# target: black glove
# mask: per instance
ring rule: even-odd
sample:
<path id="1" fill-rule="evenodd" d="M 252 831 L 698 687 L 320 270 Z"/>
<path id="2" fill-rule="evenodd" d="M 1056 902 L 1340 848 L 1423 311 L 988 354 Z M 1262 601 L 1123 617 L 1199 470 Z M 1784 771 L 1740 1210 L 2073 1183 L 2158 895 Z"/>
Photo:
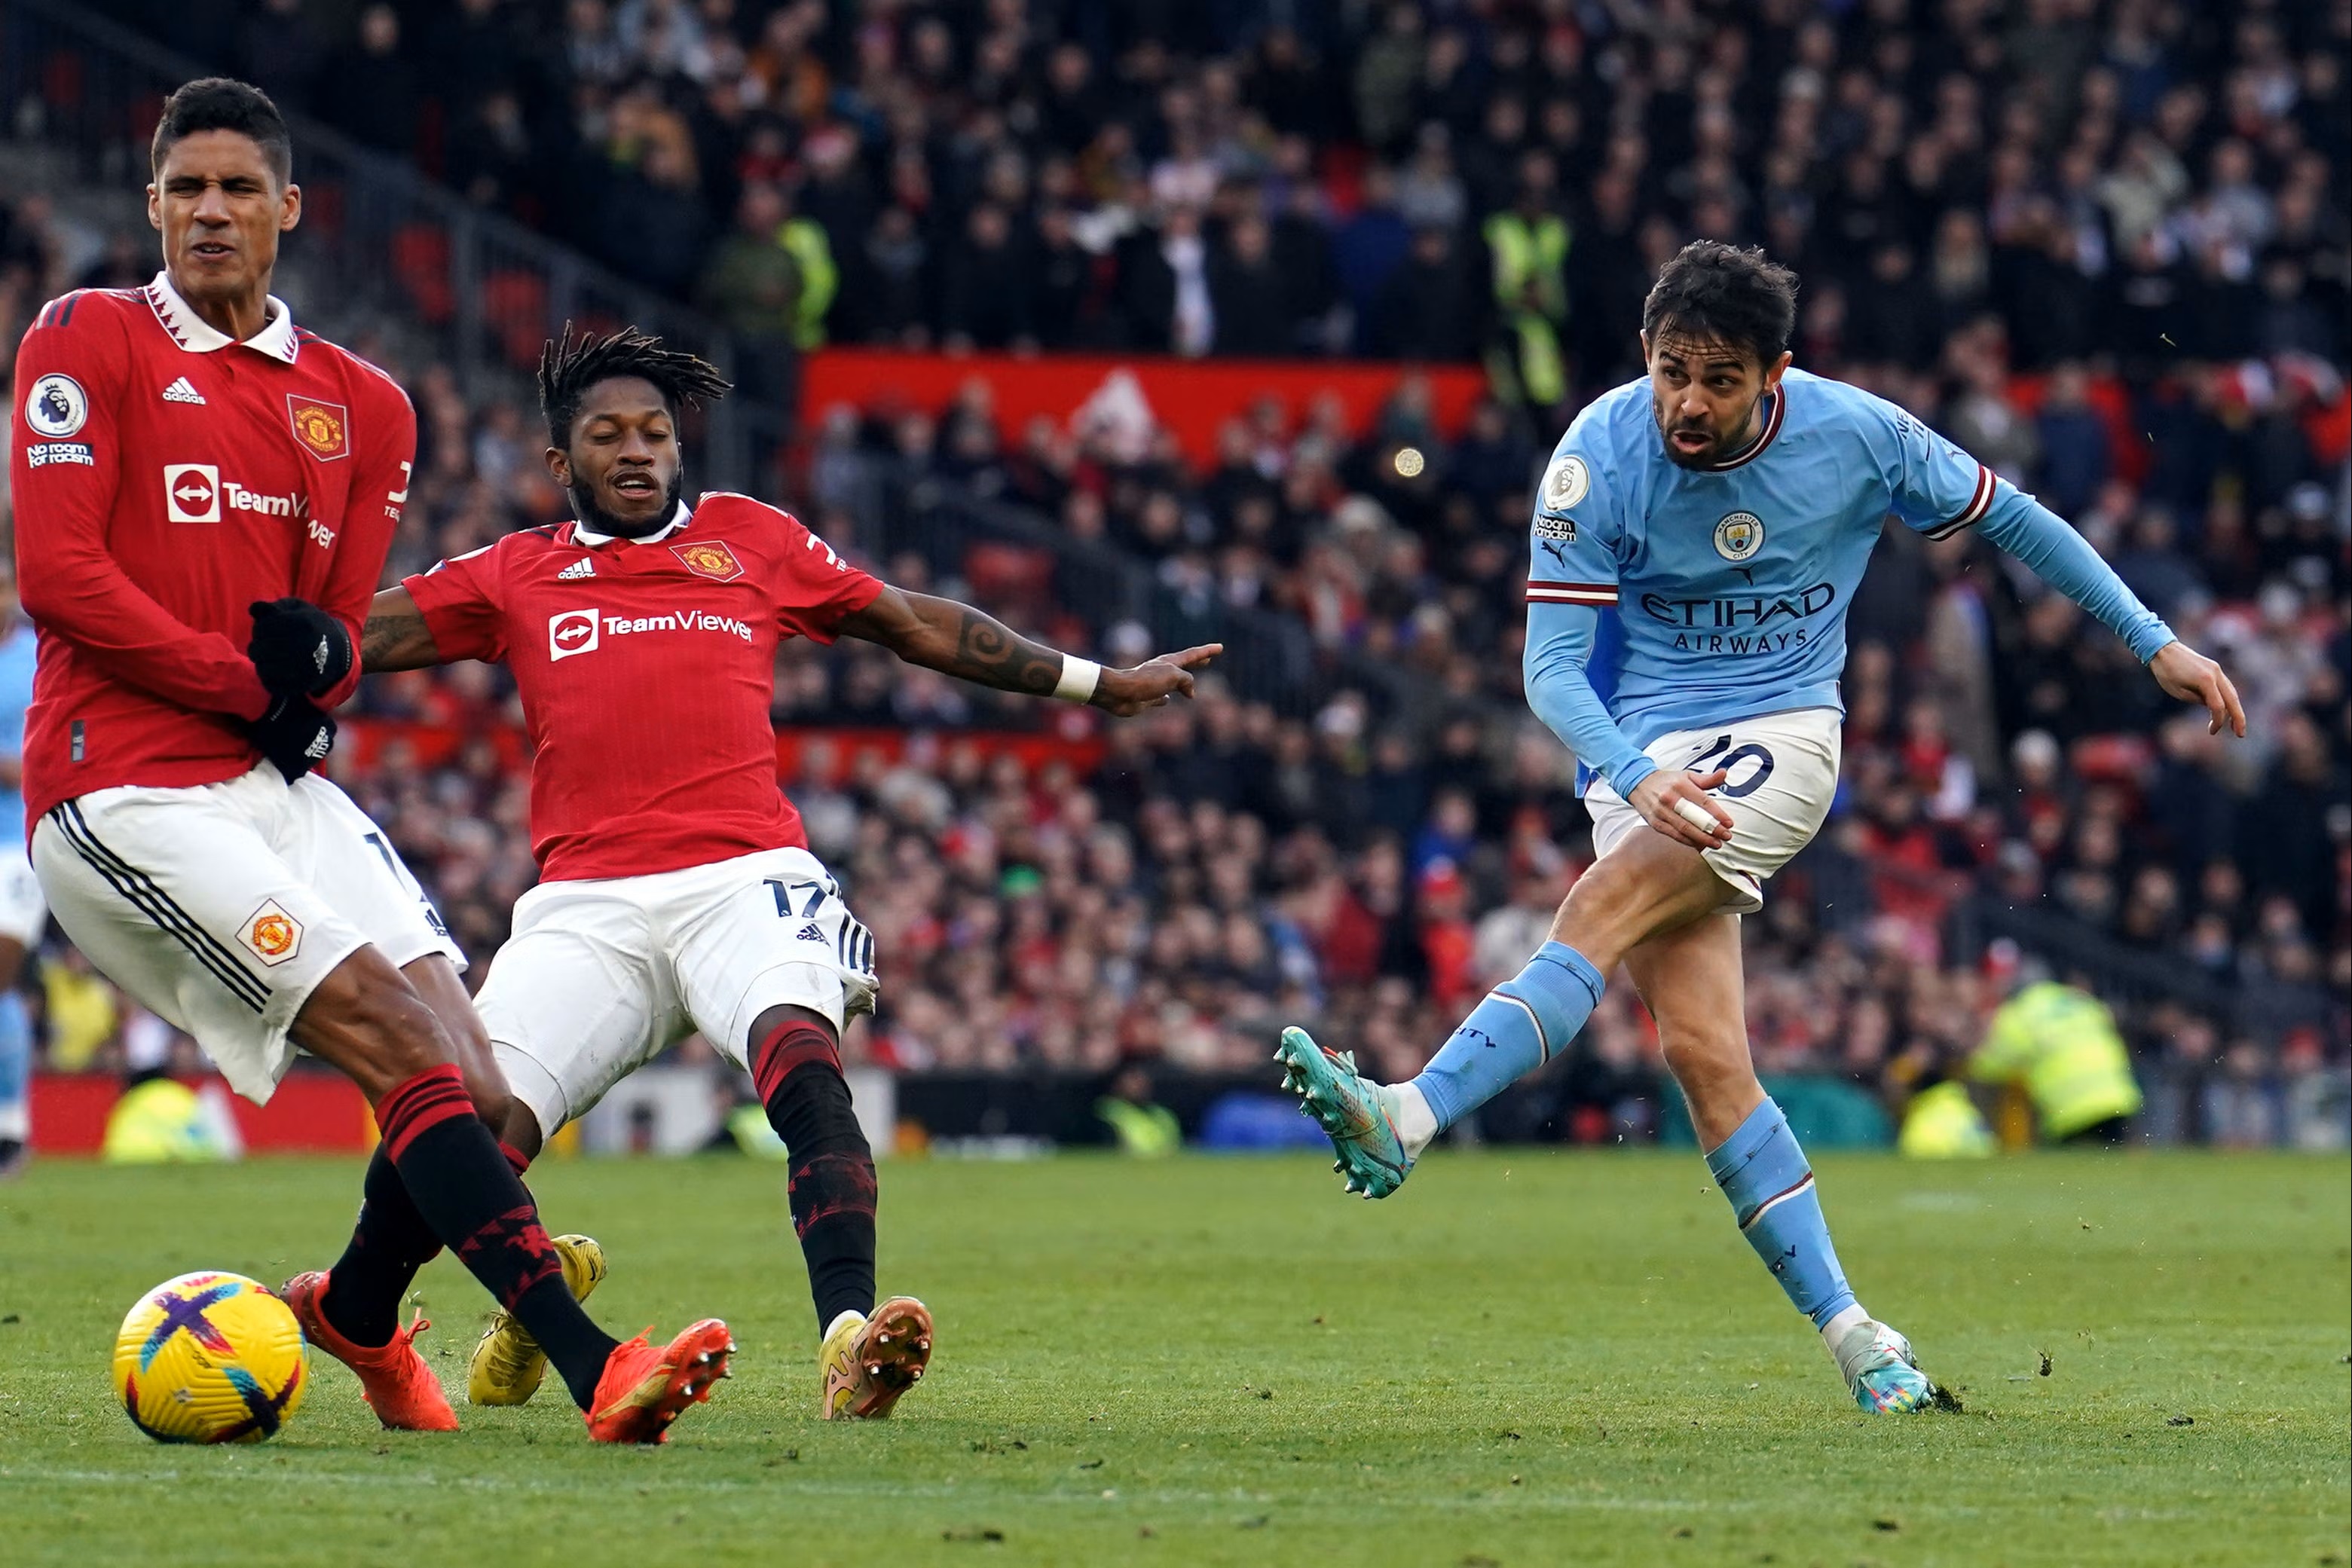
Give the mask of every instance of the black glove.
<path id="1" fill-rule="evenodd" d="M 290 784 L 304 776 L 329 755 L 338 732 L 335 719 L 301 696 L 275 698 L 264 715 L 248 727 L 253 742 Z"/>
<path id="2" fill-rule="evenodd" d="M 274 697 L 321 696 L 341 682 L 352 667 L 353 653 L 350 633 L 340 620 L 301 599 L 285 598 L 271 601 L 254 601 L 249 607 L 254 629 L 247 651 L 261 682 Z"/>

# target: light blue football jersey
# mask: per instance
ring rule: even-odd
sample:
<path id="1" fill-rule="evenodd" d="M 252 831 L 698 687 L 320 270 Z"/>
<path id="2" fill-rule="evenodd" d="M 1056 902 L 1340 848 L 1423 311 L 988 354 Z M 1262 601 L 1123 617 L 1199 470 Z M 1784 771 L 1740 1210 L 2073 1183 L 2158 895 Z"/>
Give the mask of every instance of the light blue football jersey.
<path id="1" fill-rule="evenodd" d="M 2171 637 L 2067 526 L 1894 403 L 1842 382 L 1790 369 L 1765 411 L 1763 434 L 1741 455 L 1714 469 L 1685 469 L 1665 456 L 1646 378 L 1612 390 L 1584 409 L 1559 443 L 1540 485 L 1531 528 L 1528 669 L 1529 702 L 1588 765 L 1624 790 L 1650 769 L 1640 749 L 1667 732 L 1807 707 L 1839 707 L 1848 609 L 1889 514 L 1933 539 L 1978 525 L 2125 635 L 2145 659 Z M 1595 612 L 1613 612 L 1622 631 L 1612 692 L 1592 693 L 1588 673 Z M 1613 727 L 1581 712 L 1598 695 Z"/>
<path id="2" fill-rule="evenodd" d="M 0 634 L 0 751 L 21 758 L 26 712 L 32 700 L 38 636 L 34 628 L 20 618 L 5 634 Z M 21 788 L 0 786 L 0 841 L 21 847 L 25 837 L 24 801 Z"/>

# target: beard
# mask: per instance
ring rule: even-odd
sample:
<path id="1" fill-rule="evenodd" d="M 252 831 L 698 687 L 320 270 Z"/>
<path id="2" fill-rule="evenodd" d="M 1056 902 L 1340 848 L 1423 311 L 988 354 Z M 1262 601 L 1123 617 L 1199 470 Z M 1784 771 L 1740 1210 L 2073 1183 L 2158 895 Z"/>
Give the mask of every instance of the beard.
<path id="1" fill-rule="evenodd" d="M 1653 414 L 1664 455 L 1672 464 L 1688 470 L 1703 470 L 1716 466 L 1747 448 L 1740 435 L 1758 424 L 1757 413 L 1763 398 L 1760 393 L 1733 425 L 1734 434 L 1729 436 L 1705 423 L 1669 423 L 1661 404 L 1654 397 Z M 1708 444 L 1694 453 L 1685 453 L 1674 444 L 1671 436 L 1684 432 L 1706 435 Z"/>
<path id="2" fill-rule="evenodd" d="M 598 504 L 591 488 L 577 480 L 565 489 L 576 519 L 585 528 L 595 533 L 614 537 L 634 538 L 658 530 L 674 517 L 682 497 L 684 474 L 682 465 L 667 486 L 662 508 L 649 521 L 638 523 L 617 517 Z"/>

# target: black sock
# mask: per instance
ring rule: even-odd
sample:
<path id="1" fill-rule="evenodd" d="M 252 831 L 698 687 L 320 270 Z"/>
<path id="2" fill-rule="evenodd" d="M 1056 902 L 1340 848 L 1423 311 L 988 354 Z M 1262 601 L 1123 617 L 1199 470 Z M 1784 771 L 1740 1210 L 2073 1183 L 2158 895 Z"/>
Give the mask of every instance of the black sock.
<path id="1" fill-rule="evenodd" d="M 378 1144 L 363 1177 L 363 1202 L 350 1242 L 332 1268 L 320 1308 L 331 1327 L 356 1344 L 373 1347 L 386 1343 L 397 1329 L 400 1302 L 420 1268 L 439 1253 L 442 1244 L 418 1211 L 384 1146 Z"/>
<path id="2" fill-rule="evenodd" d="M 445 1065 L 417 1075 L 390 1091 L 376 1108 L 386 1150 L 418 1212 L 503 1307 L 517 1315 L 544 1350 L 580 1407 L 587 1410 L 606 1362 L 617 1343 L 588 1319 L 564 1284 L 561 1262 L 538 1217 L 534 1203 L 488 1129 L 478 1119 L 456 1066 Z"/>
<path id="3" fill-rule="evenodd" d="M 398 1329 L 400 1302 L 420 1270 L 441 1251 L 443 1246 L 416 1207 L 383 1144 L 378 1144 L 363 1178 L 363 1203 L 350 1242 L 330 1272 L 320 1308 L 330 1325 L 355 1344 L 372 1347 L 385 1344 Z M 500 1152 L 520 1177 L 530 1163 L 519 1151 L 501 1142 Z"/>
<path id="4" fill-rule="evenodd" d="M 805 1260 L 820 1333 L 844 1311 L 870 1314 L 875 1300 L 877 1177 L 870 1150 L 856 1121 L 840 1066 L 836 1043 L 829 1030 L 813 1022 L 795 1021 L 781 1027 L 761 1044 L 755 1055 L 755 1078 L 769 1121 L 787 1146 L 790 1207 Z"/>

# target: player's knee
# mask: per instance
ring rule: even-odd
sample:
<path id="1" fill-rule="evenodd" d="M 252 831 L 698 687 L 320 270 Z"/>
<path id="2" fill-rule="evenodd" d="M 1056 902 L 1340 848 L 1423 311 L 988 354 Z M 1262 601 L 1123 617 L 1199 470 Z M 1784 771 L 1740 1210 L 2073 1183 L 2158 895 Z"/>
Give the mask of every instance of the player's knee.
<path id="1" fill-rule="evenodd" d="M 1641 873 L 1629 855 L 1616 854 L 1601 858 L 1580 877 L 1568 895 L 1555 926 L 1555 937 L 1582 954 L 1605 974 L 1610 971 L 1638 938 L 1638 915 L 1647 898 Z"/>
<path id="2" fill-rule="evenodd" d="M 1553 927 L 1555 938 L 1575 948 L 1607 974 L 1631 947 L 1663 930 L 1671 929 L 1706 912 L 1721 895 L 1721 883 L 1696 852 L 1643 829 L 1642 837 L 1601 858 L 1576 881 Z"/>
<path id="3" fill-rule="evenodd" d="M 543 1145 L 543 1133 L 534 1113 L 518 1097 L 509 1096 L 500 1121 L 489 1123 L 504 1144 L 531 1159 L 536 1159 Z"/>

